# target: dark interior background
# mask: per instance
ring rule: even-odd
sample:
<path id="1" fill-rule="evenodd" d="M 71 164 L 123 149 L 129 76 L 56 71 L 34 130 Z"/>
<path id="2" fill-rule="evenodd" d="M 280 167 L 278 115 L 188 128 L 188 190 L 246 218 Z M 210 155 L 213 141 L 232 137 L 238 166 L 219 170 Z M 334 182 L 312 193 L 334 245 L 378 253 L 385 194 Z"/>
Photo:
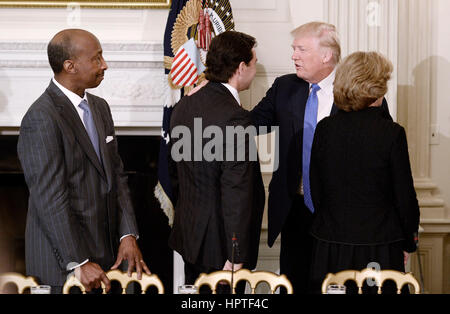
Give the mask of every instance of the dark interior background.
<path id="1" fill-rule="evenodd" d="M 159 203 L 155 197 L 153 191 L 157 181 L 157 166 L 160 138 L 156 136 L 118 136 L 119 149 L 124 165 L 124 169 L 129 179 L 129 186 L 134 207 L 140 235 L 138 242 L 147 264 L 152 272 L 158 275 L 163 282 L 166 293 L 172 293 L 173 279 L 173 253 L 167 244 L 170 231 L 167 218 L 160 208 Z M 0 136 L 0 272 L 12 271 L 25 274 L 24 238 L 28 198 L 28 191 L 17 154 L 17 144 L 18 136 Z"/>

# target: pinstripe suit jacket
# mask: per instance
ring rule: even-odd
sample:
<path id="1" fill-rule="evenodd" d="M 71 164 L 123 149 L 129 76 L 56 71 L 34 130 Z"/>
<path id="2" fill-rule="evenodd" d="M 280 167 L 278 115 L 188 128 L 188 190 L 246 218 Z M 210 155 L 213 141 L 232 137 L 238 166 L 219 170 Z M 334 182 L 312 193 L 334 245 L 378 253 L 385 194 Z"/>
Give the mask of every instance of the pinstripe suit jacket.
<path id="1" fill-rule="evenodd" d="M 127 178 L 123 172 L 123 165 L 118 153 L 113 122 L 109 107 L 104 99 L 88 94 L 87 96 L 99 137 L 102 162 L 98 159 L 84 126 L 72 103 L 54 83 L 50 82 L 49 87 L 31 106 L 22 120 L 18 145 L 18 153 L 30 193 L 26 229 L 26 264 L 27 274 L 37 277 L 41 283 L 57 286 L 63 285 L 68 273 L 66 269 L 70 262 L 80 263 L 87 259 L 98 264 L 105 270 L 112 266 L 116 258 L 120 236 L 127 234 L 138 234 L 136 223 L 127 185 Z M 106 144 L 105 140 L 107 136 L 113 136 L 113 140 Z"/>
<path id="2" fill-rule="evenodd" d="M 222 269 L 227 259 L 232 262 L 232 237 L 235 232 L 239 246 L 239 254 L 235 254 L 235 263 L 244 263 L 244 267 L 251 269 L 255 267 L 257 261 L 261 226 L 265 197 L 264 189 L 258 161 L 248 161 L 248 153 L 249 145 L 255 145 L 253 138 L 246 140 L 246 161 L 226 161 L 228 145 L 225 135 L 227 126 L 235 127 L 240 126 L 246 128 L 251 125 L 249 112 L 241 108 L 227 88 L 221 84 L 210 82 L 193 96 L 183 98 L 175 107 L 172 113 L 170 125 L 171 133 L 176 126 L 186 126 L 191 132 L 191 149 L 199 139 L 202 151 L 207 150 L 206 145 L 211 139 L 201 139 L 201 134 L 195 133 L 194 118 L 202 118 L 202 131 L 210 126 L 220 128 L 224 136 L 223 149 L 224 160 L 206 161 L 204 157 L 199 161 L 181 161 L 172 164 L 174 170 L 172 177 L 173 189 L 176 199 L 174 222 L 168 244 L 190 263 L 209 268 Z M 172 146 L 178 141 L 173 139 Z M 192 160 L 195 152 L 192 148 Z"/>

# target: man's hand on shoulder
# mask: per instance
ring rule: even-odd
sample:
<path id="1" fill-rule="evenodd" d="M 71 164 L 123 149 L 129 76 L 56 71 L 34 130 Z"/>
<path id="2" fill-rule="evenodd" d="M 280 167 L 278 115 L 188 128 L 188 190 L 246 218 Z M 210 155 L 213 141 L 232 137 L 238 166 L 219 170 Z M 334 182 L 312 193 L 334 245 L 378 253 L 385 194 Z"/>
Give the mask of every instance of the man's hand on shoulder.
<path id="1" fill-rule="evenodd" d="M 191 96 L 195 94 L 196 93 L 208 83 L 210 82 L 207 80 L 205 80 L 203 81 L 187 94 L 187 96 Z"/>

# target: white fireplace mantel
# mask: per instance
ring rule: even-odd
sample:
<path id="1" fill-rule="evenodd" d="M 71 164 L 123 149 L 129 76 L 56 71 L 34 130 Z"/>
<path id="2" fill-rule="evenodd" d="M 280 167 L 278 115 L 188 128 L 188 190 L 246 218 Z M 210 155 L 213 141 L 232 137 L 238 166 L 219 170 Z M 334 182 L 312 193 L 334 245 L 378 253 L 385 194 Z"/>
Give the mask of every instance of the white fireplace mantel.
<path id="1" fill-rule="evenodd" d="M 148 135 L 159 135 L 161 126 L 166 87 L 163 64 L 163 46 L 161 42 L 107 42 L 102 44 L 105 59 L 109 67 L 105 74 L 105 79 L 98 88 L 90 90 L 90 92 L 106 99 L 110 105 L 115 125 L 119 134 Z M 47 42 L 10 42 L 0 41 L 0 133 L 16 133 L 23 117 L 29 107 L 42 93 L 48 85 L 52 74 L 47 58 L 46 50 Z"/>

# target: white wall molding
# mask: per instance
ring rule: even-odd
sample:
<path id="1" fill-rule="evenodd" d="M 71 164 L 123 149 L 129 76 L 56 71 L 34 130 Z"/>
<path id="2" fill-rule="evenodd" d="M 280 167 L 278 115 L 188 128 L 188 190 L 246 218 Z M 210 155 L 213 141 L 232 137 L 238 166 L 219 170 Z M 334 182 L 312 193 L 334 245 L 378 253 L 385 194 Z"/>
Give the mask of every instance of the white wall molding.
<path id="1" fill-rule="evenodd" d="M 450 270 L 446 250 L 449 246 L 450 222 L 447 215 L 444 202 L 439 195 L 439 188 L 431 177 L 431 152 L 430 148 L 431 138 L 431 117 L 433 92 L 431 83 L 433 59 L 432 41 L 433 35 L 432 22 L 434 17 L 432 13 L 436 4 L 435 0 L 399 0 L 399 48 L 398 117 L 399 123 L 405 127 L 408 139 L 410 157 L 415 184 L 421 212 L 421 225 L 424 230 L 419 236 L 420 240 L 419 253 L 423 260 L 422 264 L 426 291 L 432 293 L 448 293 L 449 280 L 448 274 Z M 418 265 L 415 261 L 412 268 L 414 273 L 418 274 Z"/>
<path id="2" fill-rule="evenodd" d="M 148 128 L 148 133 L 159 134 L 162 118 L 165 85 L 165 80 L 163 68 L 163 47 L 161 42 L 135 42 L 125 43 L 107 42 L 102 44 L 105 59 L 109 67 L 105 75 L 105 79 L 99 87 L 89 92 L 105 98 L 109 102 L 115 123 L 118 128 L 136 127 L 141 129 Z M 32 42 L 0 41 L 0 127 L 18 127 L 24 114 L 33 101 L 40 96 L 50 81 L 52 74 L 48 63 L 46 51 L 47 42 Z"/>
<path id="3" fill-rule="evenodd" d="M 290 18 L 289 5 L 287 1 L 269 0 L 231 0 L 230 2 L 232 7 L 234 19 L 236 23 L 264 23 L 283 22 L 290 23 Z"/>
<path id="4" fill-rule="evenodd" d="M 432 55 L 431 28 L 433 1 L 413 0 L 399 0 L 399 30 L 402 35 L 399 39 L 399 55 L 404 56 L 399 61 L 398 115 L 400 124 L 404 126 L 407 132 L 411 164 L 420 206 L 421 206 L 421 219 L 446 219 L 446 213 L 444 201 L 437 194 L 437 185 L 432 181 L 430 171 L 430 123 L 432 95 L 430 82 L 432 65 L 431 59 Z"/>
<path id="5" fill-rule="evenodd" d="M 381 53 L 387 57 L 394 65 L 394 70 L 392 78 L 388 84 L 389 89 L 386 97 L 388 102 L 391 114 L 396 121 L 397 104 L 398 40 L 398 0 L 324 0 L 325 20 L 330 23 L 336 26 L 340 37 L 343 58 L 356 51 L 376 51 Z"/>

